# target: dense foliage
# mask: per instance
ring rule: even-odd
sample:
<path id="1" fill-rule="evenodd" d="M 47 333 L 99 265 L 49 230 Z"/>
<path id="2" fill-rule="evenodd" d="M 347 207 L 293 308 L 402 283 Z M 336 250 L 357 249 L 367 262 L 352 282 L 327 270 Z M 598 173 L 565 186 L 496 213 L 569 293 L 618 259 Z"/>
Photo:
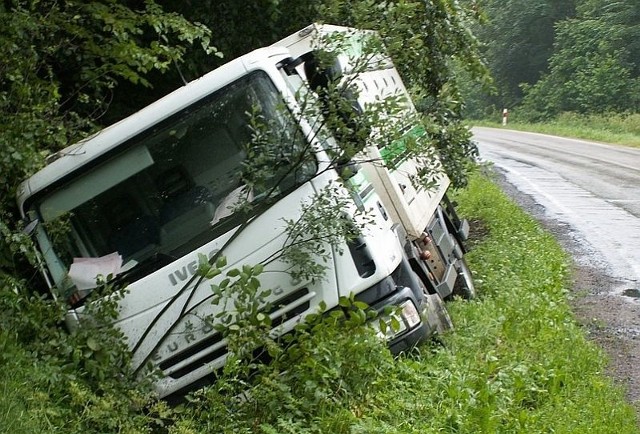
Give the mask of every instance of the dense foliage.
<path id="1" fill-rule="evenodd" d="M 0 279 L 9 278 L 17 273 L 15 261 L 23 258 L 25 247 L 15 223 L 18 219 L 15 207 L 15 194 L 18 183 L 43 165 L 45 157 L 94 131 L 109 105 L 118 82 L 126 81 L 148 87 L 152 84 L 145 77 L 150 70 L 164 71 L 183 58 L 186 48 L 197 41 L 209 53 L 217 51 L 209 45 L 209 30 L 201 25 L 191 23 L 177 14 L 165 12 L 151 0 L 135 10 L 113 0 L 88 2 L 26 1 L 16 0 L 0 3 L 0 49 L 3 54 L 0 64 L 0 234 Z"/>
<path id="2" fill-rule="evenodd" d="M 640 35 L 640 12 L 635 1 L 612 2 L 591 0 L 578 3 L 577 18 L 558 23 L 556 41 L 553 54 L 550 59 L 549 72 L 537 83 L 527 90 L 524 103 L 526 109 L 544 116 L 552 116 L 568 111 L 586 114 L 629 111 L 636 112 L 640 109 L 640 46 L 638 42 Z"/>
<path id="3" fill-rule="evenodd" d="M 511 107 L 520 102 L 523 96 L 521 84 L 531 85 L 537 82 L 542 74 L 547 70 L 549 58 L 552 53 L 554 40 L 554 27 L 556 22 L 573 15 L 574 2 L 565 0 L 545 0 L 533 1 L 519 0 L 507 2 L 494 0 L 486 0 L 482 6 L 485 16 L 481 25 L 474 26 L 474 30 L 478 37 L 484 44 L 483 50 L 495 81 L 496 94 L 486 96 L 490 102 L 500 107 Z"/>
<path id="4" fill-rule="evenodd" d="M 16 1 L 0 4 L 0 41 L 3 57 L 0 61 L 0 110 L 2 122 L 0 141 L 3 145 L 0 161 L 3 209 L 12 199 L 16 182 L 40 166 L 44 155 L 57 150 L 87 134 L 108 108 L 113 90 L 119 81 L 128 81 L 146 86 L 151 86 L 144 74 L 152 70 L 166 70 L 175 62 L 179 62 L 187 46 L 199 40 L 208 51 L 216 51 L 209 47 L 209 31 L 201 25 L 193 25 L 178 15 L 165 13 L 158 5 L 149 0 L 141 10 L 134 10 L 114 1 L 105 0 L 96 2 Z"/>
<path id="5" fill-rule="evenodd" d="M 638 44 L 640 37 L 640 18 L 636 0 L 626 0 L 614 2 L 602 0 L 557 1 L 553 0 L 501 2 L 488 0 L 481 5 L 486 22 L 477 28 L 477 33 L 484 45 L 484 51 L 495 85 L 492 92 L 474 85 L 469 86 L 469 115 L 482 118 L 508 108 L 522 119 L 538 120 L 554 117 L 564 112 L 572 112 L 586 115 L 616 112 L 637 112 L 640 107 L 640 98 L 638 82 L 640 75 L 640 50 Z"/>

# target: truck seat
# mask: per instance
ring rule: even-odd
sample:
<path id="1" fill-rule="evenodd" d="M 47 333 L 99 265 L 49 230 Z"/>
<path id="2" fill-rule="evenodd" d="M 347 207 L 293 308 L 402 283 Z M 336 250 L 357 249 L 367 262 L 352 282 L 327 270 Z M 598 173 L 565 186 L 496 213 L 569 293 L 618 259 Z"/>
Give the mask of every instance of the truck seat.
<path id="1" fill-rule="evenodd" d="M 140 258 L 146 251 L 154 249 L 159 242 L 159 223 L 157 217 L 147 214 L 145 214 L 129 195 L 125 195 L 119 197 L 111 202 L 107 208 L 109 211 L 108 219 L 113 228 L 109 240 L 111 247 L 125 258 Z"/>
<path id="2" fill-rule="evenodd" d="M 214 199 L 210 191 L 205 187 L 197 185 L 191 180 L 186 171 L 180 167 L 176 167 L 162 174 L 157 181 L 158 189 L 164 202 L 160 209 L 159 215 L 160 229 L 160 240 L 163 248 L 170 250 L 189 240 L 200 233 L 204 232 L 209 226 L 215 212 Z"/>

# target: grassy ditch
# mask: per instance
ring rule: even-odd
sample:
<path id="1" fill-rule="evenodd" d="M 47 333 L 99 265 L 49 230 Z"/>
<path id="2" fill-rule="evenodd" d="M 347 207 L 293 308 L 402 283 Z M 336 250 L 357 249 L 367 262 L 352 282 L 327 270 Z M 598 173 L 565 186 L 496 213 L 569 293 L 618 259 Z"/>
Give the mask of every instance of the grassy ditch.
<path id="1" fill-rule="evenodd" d="M 541 123 L 531 123 L 518 120 L 517 117 L 510 119 L 506 128 L 523 131 L 528 131 L 606 143 L 618 144 L 633 147 L 640 147 L 640 114 L 579 115 L 572 113 L 565 113 L 560 115 L 555 119 Z M 490 121 L 472 121 L 472 125 L 502 128 L 501 123 Z"/>
<path id="2" fill-rule="evenodd" d="M 459 300 L 448 304 L 457 329 L 438 342 L 425 344 L 414 353 L 394 360 L 368 330 L 348 328 L 344 321 L 327 321 L 310 329 L 279 370 L 265 370 L 249 394 L 240 399 L 237 394 L 224 392 L 244 387 L 241 379 L 231 376 L 216 386 L 196 393 L 187 405 L 175 409 L 148 401 L 133 393 L 90 393 L 80 375 L 56 380 L 60 368 L 48 366 L 46 360 L 31 360 L 29 354 L 10 342 L 0 346 L 3 350 L 0 405 L 0 432 L 153 432 L 181 434 L 208 432 L 235 433 L 499 433 L 638 433 L 634 410 L 624 402 L 623 394 L 603 373 L 606 361 L 602 351 L 588 341 L 573 317 L 565 298 L 569 282 L 568 259 L 554 239 L 510 201 L 488 179 L 476 175 L 468 189 L 458 195 L 461 213 L 474 222 L 474 238 L 468 258 L 479 288 L 479 299 L 469 302 Z"/>
<path id="3" fill-rule="evenodd" d="M 476 222 L 476 234 L 481 238 L 473 243 L 468 259 L 479 287 L 480 300 L 472 302 L 455 302 L 449 306 L 458 329 L 447 337 L 443 348 L 424 348 L 421 357 L 401 359 L 398 371 L 402 386 L 385 391 L 384 404 L 367 413 L 366 420 L 371 424 L 369 432 L 432 432 L 483 433 L 506 432 L 540 433 L 544 432 L 567 433 L 597 432 L 602 433 L 637 433 L 638 429 L 632 408 L 625 403 L 622 393 L 602 373 L 607 360 L 599 349 L 585 339 L 584 333 L 576 323 L 565 299 L 568 285 L 568 259 L 554 239 L 510 201 L 487 178 L 477 177 L 459 198 L 461 213 Z M 395 430 L 377 431 L 382 422 Z"/>

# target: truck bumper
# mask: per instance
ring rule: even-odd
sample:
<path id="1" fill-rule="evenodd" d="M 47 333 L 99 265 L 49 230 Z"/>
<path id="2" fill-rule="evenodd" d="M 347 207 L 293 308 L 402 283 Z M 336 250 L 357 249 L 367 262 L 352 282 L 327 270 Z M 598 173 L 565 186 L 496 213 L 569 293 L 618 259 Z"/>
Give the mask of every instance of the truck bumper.
<path id="1" fill-rule="evenodd" d="M 396 354 L 410 350 L 422 341 L 428 338 L 436 332 L 435 319 L 427 317 L 427 298 L 422 289 L 422 285 L 415 274 L 411 269 L 408 260 L 404 259 L 398 268 L 389 276 L 356 296 L 356 300 L 363 301 L 383 316 L 386 308 L 401 306 L 408 302 L 412 304 L 420 318 L 418 324 L 410 324 L 402 318 L 399 319 L 407 326 L 391 337 L 388 343 L 391 353 Z"/>

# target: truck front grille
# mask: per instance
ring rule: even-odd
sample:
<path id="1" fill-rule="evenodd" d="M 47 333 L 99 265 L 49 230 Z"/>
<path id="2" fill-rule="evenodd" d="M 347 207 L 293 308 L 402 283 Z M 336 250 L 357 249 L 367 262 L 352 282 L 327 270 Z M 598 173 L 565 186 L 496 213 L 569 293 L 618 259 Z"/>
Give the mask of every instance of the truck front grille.
<path id="1" fill-rule="evenodd" d="M 199 368 L 222 357 L 227 354 L 227 342 L 218 331 L 204 338 L 182 351 L 162 361 L 159 366 L 165 375 L 174 379 L 178 379 Z M 309 309 L 311 299 L 316 295 L 307 288 L 303 288 L 275 301 L 269 311 L 272 321 L 272 327 L 276 328 L 286 321 L 299 316 Z"/>

